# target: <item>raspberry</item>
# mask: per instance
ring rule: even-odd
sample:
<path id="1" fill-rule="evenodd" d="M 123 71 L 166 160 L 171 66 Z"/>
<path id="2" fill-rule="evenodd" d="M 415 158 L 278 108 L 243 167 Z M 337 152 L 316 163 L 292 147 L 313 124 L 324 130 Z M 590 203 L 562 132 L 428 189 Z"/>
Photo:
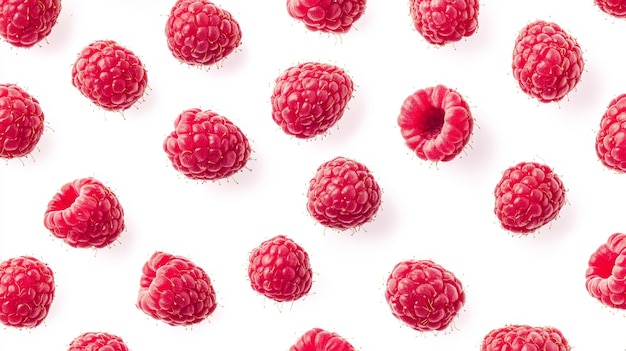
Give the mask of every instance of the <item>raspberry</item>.
<path id="1" fill-rule="evenodd" d="M 342 157 L 337 157 L 319 166 L 314 176 L 310 181 L 307 196 L 307 210 L 319 223 L 327 227 L 342 230 L 358 227 L 372 220 L 381 205 L 381 189 L 368 168 L 360 162 Z"/>
<path id="2" fill-rule="evenodd" d="M 290 347 L 289 351 L 355 351 L 355 348 L 345 339 L 336 333 L 319 328 L 312 328 L 304 333 L 296 342 L 295 344 Z"/>
<path id="3" fill-rule="evenodd" d="M 626 172 L 626 142 L 624 137 L 626 136 L 626 94 L 622 94 L 614 98 L 610 103 L 600 121 L 600 129 L 596 136 L 596 153 L 603 165 L 610 169 L 620 172 Z"/>
<path id="4" fill-rule="evenodd" d="M 183 111 L 174 121 L 175 129 L 165 139 L 163 147 L 174 168 L 189 178 L 197 180 L 217 180 L 229 177 L 242 169 L 246 164 L 250 156 L 251 150 L 248 139 L 238 126 L 234 124 L 228 119 L 212 111 L 202 111 L 196 108 Z"/>
<path id="5" fill-rule="evenodd" d="M 119 336 L 103 332 L 86 332 L 81 334 L 72 341 L 69 346 L 68 351 L 127 351 L 129 350 L 123 339 Z"/>
<path id="6" fill-rule="evenodd" d="M 81 51 L 72 68 L 72 83 L 81 93 L 99 107 L 111 111 L 122 111 L 131 107 L 144 95 L 148 82 L 147 73 L 141 60 L 131 51 L 112 40 L 98 40 L 88 45 Z"/>
<path id="7" fill-rule="evenodd" d="M 0 263 L 0 322 L 6 326 L 20 328 L 33 328 L 40 325 L 47 316 L 55 295 L 55 284 L 53 271 L 44 263 L 34 257 L 26 256 L 21 256 L 6 260 Z"/>
<path id="8" fill-rule="evenodd" d="M 273 120 L 278 124 L 285 133 L 303 139 L 311 138 L 324 133 L 338 122 L 343 115 L 347 105 L 352 97 L 354 86 L 352 79 L 342 68 L 330 64 L 315 62 L 305 62 L 286 70 L 276 79 L 271 100 Z"/>
<path id="9" fill-rule="evenodd" d="M 621 309 L 626 309 L 626 234 L 618 233 L 614 233 L 608 238 L 607 242 L 602 244 L 590 257 L 586 274 L 586 288 L 590 295 L 609 307 Z"/>
<path id="10" fill-rule="evenodd" d="M 603 12 L 617 18 L 626 18 L 626 0 L 594 0 L 595 5 Z"/>
<path id="11" fill-rule="evenodd" d="M 186 326 L 199 323 L 213 313 L 217 306 L 216 301 L 216 295 L 210 279 L 205 271 L 186 258 L 162 252 L 155 252 L 143 266 L 137 303 L 137 307 L 149 316 L 173 326 Z"/>
<path id="12" fill-rule="evenodd" d="M 211 65 L 224 59 L 234 51 L 241 44 L 242 34 L 239 23 L 234 19 L 231 13 L 206 0 L 177 0 L 171 10 L 167 19 L 165 31 L 168 47 L 175 58 L 184 63 L 191 65 Z"/>
<path id="13" fill-rule="evenodd" d="M 27 48 L 31 47 L 48 37 L 56 23 L 62 7 L 61 0 L 0 0 L 0 36 L 13 46 Z"/>
<path id="14" fill-rule="evenodd" d="M 411 0 L 410 5 L 410 14 L 414 24 L 415 29 L 419 32 L 428 43 L 435 45 L 444 45 L 448 43 L 460 41 L 464 37 L 468 37 L 472 35 L 476 32 L 478 25 L 479 1 L 475 0 L 449 0 L 445 1 L 433 0 Z"/>
<path id="15" fill-rule="evenodd" d="M 279 302 L 294 301 L 304 296 L 310 291 L 312 284 L 312 272 L 308 253 L 297 243 L 283 235 L 279 235 L 263 242 L 251 252 L 249 259 L 248 274 L 253 290 L 269 298 Z"/>
<path id="16" fill-rule="evenodd" d="M 55 237 L 59 238 L 72 247 L 79 248 L 103 248 L 113 243 L 125 228 L 124 215 L 123 209 L 114 193 L 100 181 L 89 177 L 77 179 L 63 185 L 49 202 L 44 215 L 44 225 Z"/>
<path id="17" fill-rule="evenodd" d="M 431 161 L 449 161 L 455 158 L 469 142 L 473 129 L 473 118 L 468 105 L 459 93 L 442 85 L 418 90 L 406 98 L 403 104 L 397 121 L 406 144 L 421 159 Z"/>
<path id="18" fill-rule="evenodd" d="M 522 91 L 544 103 L 558 101 L 574 89 L 580 80 L 584 65 L 581 48 L 575 39 L 558 25 L 554 23 L 539 20 L 530 23 L 523 28 L 517 36 L 513 53 L 512 72 Z"/>
<path id="19" fill-rule="evenodd" d="M 509 325 L 502 328 L 491 330 L 484 338 L 482 342 L 480 351 L 537 351 L 541 350 L 560 351 L 569 351 L 571 348 L 560 330 L 553 327 L 534 327 L 526 325 Z"/>
<path id="20" fill-rule="evenodd" d="M 413 329 L 419 331 L 440 331 L 448 327 L 465 303 L 466 296 L 461 283 L 454 274 L 430 260 L 408 260 L 396 264 L 388 278 L 385 296 L 394 316 L 408 325 Z"/>
<path id="21" fill-rule="evenodd" d="M 495 204 L 494 211 L 504 229 L 517 234 L 527 234 L 533 232 L 553 220 L 558 214 L 565 202 L 565 188 L 558 175 L 548 166 L 534 162 L 521 162 L 505 170 L 495 189 Z"/>
<path id="22" fill-rule="evenodd" d="M 363 16 L 366 6 L 366 0 L 287 0 L 287 7 L 288 13 L 291 17 L 304 23 L 305 27 L 312 31 L 316 31 L 339 34 L 348 32 L 356 21 Z"/>
<path id="23" fill-rule="evenodd" d="M 21 88 L 13 84 L 0 84 L 0 158 L 10 159 L 25 156 L 29 154 L 33 151 L 40 140 L 43 133 L 44 125 L 44 114 L 37 99 L 32 96 Z"/>

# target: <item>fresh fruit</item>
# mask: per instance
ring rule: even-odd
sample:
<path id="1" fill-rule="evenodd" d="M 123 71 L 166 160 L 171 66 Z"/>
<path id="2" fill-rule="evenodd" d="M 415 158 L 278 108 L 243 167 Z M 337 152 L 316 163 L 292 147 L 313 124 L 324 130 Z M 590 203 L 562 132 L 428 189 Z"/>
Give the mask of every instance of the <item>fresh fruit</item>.
<path id="1" fill-rule="evenodd" d="M 85 332 L 76 337 L 69 345 L 68 351 L 127 351 L 129 350 L 126 344 L 122 338 L 116 335 L 104 332 Z"/>
<path id="2" fill-rule="evenodd" d="M 462 284 L 454 274 L 431 260 L 408 260 L 397 263 L 388 277 L 385 293 L 386 300 L 394 316 L 415 330 L 423 332 L 444 330 L 449 326 L 465 304 L 466 296 Z"/>
<path id="3" fill-rule="evenodd" d="M 410 0 L 410 14 L 415 28 L 423 37 L 428 43 L 439 46 L 458 41 L 465 37 L 469 37 L 475 33 L 478 27 L 479 4 L 479 0 L 458 0 L 450 1 L 428 0 Z"/>
<path id="4" fill-rule="evenodd" d="M 596 136 L 596 144 L 595 146 L 597 155 L 603 165 L 610 169 L 620 172 L 626 172 L 626 94 L 621 94 L 613 99 L 609 104 L 600 121 L 600 128 Z"/>
<path id="5" fill-rule="evenodd" d="M 338 230 L 353 229 L 371 221 L 379 210 L 381 203 L 381 189 L 369 169 L 363 164 L 357 161 L 343 157 L 338 157 L 325 162 L 319 166 L 314 176 L 310 181 L 307 196 L 307 209 L 311 216 L 324 226 Z"/>
<path id="6" fill-rule="evenodd" d="M 55 296 L 55 283 L 53 271 L 44 263 L 38 259 L 30 256 L 20 256 L 0 262 L 0 323 L 6 326 L 18 328 L 33 328 L 38 326 L 46 319 Z"/>
<path id="7" fill-rule="evenodd" d="M 535 231 L 555 219 L 559 213 L 565 202 L 565 195 L 566 191 L 560 178 L 551 168 L 546 165 L 533 162 L 520 162 L 504 171 L 494 190 L 495 198 L 494 211 L 503 228 L 513 233 L 520 234 L 527 234 Z"/>
<path id="8" fill-rule="evenodd" d="M 361 18 L 366 8 L 366 0 L 287 0 L 287 6 L 288 14 L 295 19 L 304 23 L 305 27 L 311 31 L 316 31 L 339 34 L 348 32 L 356 21 Z"/>
<path id="9" fill-rule="evenodd" d="M 174 123 L 175 129 L 165 139 L 163 147 L 173 167 L 188 178 L 198 180 L 217 180 L 229 177 L 241 170 L 246 164 L 249 159 L 251 151 L 248 139 L 241 129 L 228 119 L 210 110 L 203 111 L 197 108 L 186 110 L 179 114 Z"/>
<path id="10" fill-rule="evenodd" d="M 233 17 L 231 13 L 219 7 L 209 0 L 177 0 L 171 9 L 166 22 L 165 33 L 168 47 L 175 58 L 184 63 L 191 65 L 211 65 L 223 60 L 241 45 L 242 35 L 240 25 Z"/>
<path id="11" fill-rule="evenodd" d="M 348 103 L 352 97 L 354 86 L 352 79 L 343 68 L 330 64 L 317 62 L 305 62 L 289 68 L 277 77 L 271 98 L 272 112 L 273 119 L 281 128 L 286 133 L 301 139 L 313 138 L 326 132 L 343 116 Z"/>
<path id="12" fill-rule="evenodd" d="M 44 225 L 55 237 L 59 238 L 72 247 L 79 248 L 103 248 L 113 243 L 125 228 L 124 211 L 117 197 L 110 188 L 106 186 L 100 181 L 91 177 L 75 179 L 63 185 L 48 203 L 44 216 Z"/>
<path id="13" fill-rule="evenodd" d="M 25 156 L 29 154 L 33 151 L 40 140 L 44 129 L 44 114 L 37 99 L 15 84 L 0 84 L 0 158 L 10 159 Z"/>
<path id="14" fill-rule="evenodd" d="M 544 103 L 559 101 L 576 87 L 580 80 L 584 67 L 584 61 L 581 48 L 576 39 L 555 23 L 538 20 L 528 24 L 521 30 L 516 39 L 513 54 L 512 67 L 513 75 L 522 91 L 532 97 Z"/>
<path id="15" fill-rule="evenodd" d="M 50 35 L 53 28 L 56 24 L 62 8 L 61 0 L 0 0 L 0 36 L 10 44 L 16 47 L 29 48 L 40 42 Z"/>
<path id="16" fill-rule="evenodd" d="M 148 77 L 147 72 L 140 58 L 131 51 L 112 40 L 97 40 L 86 46 L 79 54 L 72 68 L 72 84 L 79 90 L 81 94 L 89 99 L 96 105 L 108 111 L 125 111 L 143 97 L 148 83 Z"/>
<path id="17" fill-rule="evenodd" d="M 464 148 L 468 143 L 473 130 L 473 118 L 468 104 L 458 92 L 442 85 L 436 86 L 418 90 L 406 98 L 403 103 L 397 121 L 406 144 L 420 159 L 436 162 L 441 161 L 449 161 L 455 158 Z"/>
<path id="18" fill-rule="evenodd" d="M 217 307 L 215 290 L 209 277 L 205 271 L 187 258 L 157 251 L 149 259 L 143 266 L 137 303 L 137 307 L 146 314 L 157 320 L 162 321 L 173 326 L 185 326 L 200 323 L 213 313 Z"/>
<path id="19" fill-rule="evenodd" d="M 327 331 L 321 328 L 312 328 L 304 333 L 290 348 L 289 351 L 355 351 L 355 348 L 345 339 L 336 333 L 334 332 Z"/>
<path id="20" fill-rule="evenodd" d="M 619 18 L 626 18 L 626 0 L 594 0 L 594 4 L 602 11 L 614 17 Z"/>
<path id="21" fill-rule="evenodd" d="M 590 295 L 611 308 L 626 309 L 626 234 L 620 233 L 615 233 L 610 236 L 606 242 L 599 246 L 596 250 L 590 257 L 586 274 L 586 288 Z"/>
<path id="22" fill-rule="evenodd" d="M 491 330 L 484 338 L 482 342 L 480 351 L 550 351 L 568 351 L 572 349 L 560 330 L 554 327 L 544 326 L 546 327 L 534 327 L 526 325 L 509 325 L 501 328 Z"/>
<path id="23" fill-rule="evenodd" d="M 304 296 L 310 291 L 312 284 L 312 270 L 308 253 L 298 244 L 291 239 L 283 235 L 279 235 L 263 242 L 257 247 L 253 249 L 249 257 L 248 276 L 253 290 L 273 300 L 280 302 L 297 300 Z"/>

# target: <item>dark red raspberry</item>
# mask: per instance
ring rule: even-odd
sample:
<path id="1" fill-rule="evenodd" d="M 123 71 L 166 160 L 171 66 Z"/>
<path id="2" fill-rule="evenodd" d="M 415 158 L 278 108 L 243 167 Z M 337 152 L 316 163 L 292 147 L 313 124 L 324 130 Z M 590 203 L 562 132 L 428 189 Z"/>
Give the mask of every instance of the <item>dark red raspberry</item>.
<path id="1" fill-rule="evenodd" d="M 562 182 L 557 174 L 548 166 L 534 162 L 521 162 L 505 170 L 495 189 L 495 204 L 494 211 L 504 229 L 517 234 L 527 234 L 535 231 L 556 218 L 564 204 L 566 191 Z"/>
<path id="2" fill-rule="evenodd" d="M 0 36 L 12 45 L 16 47 L 21 47 L 28 48 L 33 46 L 48 37 L 56 23 L 62 8 L 61 4 L 61 0 L 0 0 Z"/>
<path id="3" fill-rule="evenodd" d="M 403 104 L 397 121 L 406 144 L 420 159 L 437 162 L 442 161 L 449 161 L 455 158 L 469 142 L 473 129 L 473 118 L 469 106 L 460 94 L 454 90 L 441 85 L 418 90 L 406 98 Z"/>
<path id="4" fill-rule="evenodd" d="M 361 18 L 366 8 L 366 0 L 287 0 L 287 9 L 290 16 L 304 23 L 308 30 L 332 33 L 344 33 L 349 31 L 357 20 Z"/>
<path id="5" fill-rule="evenodd" d="M 44 129 L 44 114 L 37 99 L 32 96 L 21 88 L 13 84 L 0 84 L 0 158 L 10 159 L 25 156 L 29 154 L 33 151 L 40 140 Z"/>
<path id="6" fill-rule="evenodd" d="M 458 314 L 465 303 L 466 296 L 461 283 L 454 274 L 431 260 L 408 260 L 396 264 L 388 278 L 385 296 L 394 316 L 405 323 L 413 329 L 424 332 L 429 331 L 440 331 L 446 329 Z"/>
<path id="7" fill-rule="evenodd" d="M 600 122 L 600 128 L 596 136 L 596 153 L 602 164 L 610 169 L 621 172 L 626 172 L 626 94 L 622 94 L 612 100 L 603 115 Z"/>
<path id="8" fill-rule="evenodd" d="M 240 25 L 229 12 L 219 7 L 209 0 L 177 0 L 170 12 L 166 24 L 165 31 L 168 47 L 175 58 L 190 65 L 211 65 L 224 59 L 234 51 L 241 44 L 242 36 Z"/>
<path id="9" fill-rule="evenodd" d="M 372 220 L 380 208 L 381 202 L 381 189 L 369 169 L 362 163 L 343 157 L 337 157 L 319 166 L 314 176 L 310 181 L 307 196 L 307 208 L 309 213 L 321 224 L 327 227 L 342 230 L 358 227 Z"/>
<path id="10" fill-rule="evenodd" d="M 354 86 L 352 79 L 342 68 L 330 64 L 315 62 L 305 62 L 284 71 L 276 80 L 271 99 L 273 120 L 278 124 L 285 133 L 302 139 L 311 138 L 326 132 L 343 116 L 347 105 L 352 97 Z"/>
<path id="11" fill-rule="evenodd" d="M 626 234 L 620 233 L 614 233 L 608 238 L 607 242 L 600 245 L 597 249 L 590 257 L 586 274 L 586 288 L 590 295 L 611 308 L 626 309 Z"/>
<path id="12" fill-rule="evenodd" d="M 480 351 L 570 351 L 571 348 L 560 330 L 554 327 L 534 327 L 526 325 L 509 325 L 504 327 L 492 330 L 485 336 L 482 342 Z"/>
<path id="13" fill-rule="evenodd" d="M 574 89 L 580 80 L 584 67 L 584 62 L 581 49 L 577 41 L 557 24 L 540 20 L 527 24 L 517 36 L 513 53 L 512 72 L 522 91 L 544 103 L 558 101 Z"/>
<path id="14" fill-rule="evenodd" d="M 197 108 L 184 110 L 174 121 L 175 129 L 165 139 L 163 147 L 174 168 L 189 178 L 197 180 L 217 180 L 229 177 L 241 170 L 246 164 L 249 159 L 251 151 L 248 139 L 241 129 L 228 119 L 212 111 L 203 111 Z"/>
<path id="15" fill-rule="evenodd" d="M 103 332 L 85 332 L 76 337 L 69 345 L 68 351 L 127 351 L 129 350 L 123 339 L 119 336 Z"/>
<path id="16" fill-rule="evenodd" d="M 77 179 L 62 186 L 59 192 L 55 194 L 49 202 L 44 215 L 44 225 L 56 237 L 62 239 L 69 245 L 76 248 L 103 248 L 113 243 L 125 228 L 124 211 L 117 197 L 112 190 L 96 179 L 90 177 Z"/>
<path id="17" fill-rule="evenodd" d="M 205 271 L 186 258 L 162 252 L 155 252 L 143 266 L 137 303 L 138 308 L 151 317 L 173 326 L 185 326 L 200 323 L 215 311 L 217 306 L 216 301 L 216 294 L 209 277 Z"/>
<path id="18" fill-rule="evenodd" d="M 122 111 L 128 109 L 143 97 L 148 83 L 147 72 L 141 60 L 131 51 L 112 40 L 98 40 L 88 45 L 81 51 L 72 68 L 72 84 L 86 97 L 98 106 L 110 111 Z"/>
<path id="19" fill-rule="evenodd" d="M 31 328 L 39 326 L 47 317 L 55 295 L 55 283 L 53 271 L 43 262 L 33 257 L 27 256 L 20 256 L 0 262 L 0 322 L 6 326 L 20 328 Z"/>
<path id="20" fill-rule="evenodd" d="M 304 333 L 296 342 L 295 344 L 290 347 L 289 351 L 355 351 L 355 348 L 345 339 L 336 333 L 319 328 L 312 328 Z"/>
<path id="21" fill-rule="evenodd" d="M 283 235 L 279 235 L 261 243 L 258 247 L 254 248 L 249 257 L 248 275 L 253 290 L 273 300 L 280 302 L 297 300 L 304 296 L 310 291 L 312 284 L 312 270 L 308 253 L 297 243 Z"/>
<path id="22" fill-rule="evenodd" d="M 595 5 L 602 11 L 614 17 L 619 18 L 626 18 L 626 0 L 594 0 Z"/>
<path id="23" fill-rule="evenodd" d="M 415 28 L 424 38 L 428 43 L 436 45 L 444 45 L 448 43 L 460 41 L 462 38 L 471 36 L 475 33 L 478 27 L 479 1 L 475 0 L 450 0 L 446 1 L 434 0 L 411 0 L 410 5 L 410 12 Z"/>

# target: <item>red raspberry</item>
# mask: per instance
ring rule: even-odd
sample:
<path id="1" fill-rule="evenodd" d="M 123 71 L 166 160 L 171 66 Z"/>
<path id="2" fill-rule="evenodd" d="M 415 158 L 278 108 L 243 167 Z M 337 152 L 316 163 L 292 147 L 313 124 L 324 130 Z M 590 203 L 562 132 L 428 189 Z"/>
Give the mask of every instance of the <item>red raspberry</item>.
<path id="1" fill-rule="evenodd" d="M 595 5 L 602 11 L 614 17 L 619 18 L 626 18 L 626 0 L 594 0 Z"/>
<path id="2" fill-rule="evenodd" d="M 284 71 L 276 80 L 271 99 L 273 120 L 280 126 L 285 133 L 302 139 L 311 138 L 324 133 L 334 126 L 343 115 L 347 105 L 352 97 L 354 86 L 352 79 L 342 68 L 330 64 L 315 62 L 305 62 Z"/>
<path id="3" fill-rule="evenodd" d="M 289 351 L 355 351 L 355 348 L 345 339 L 334 332 L 327 331 L 320 328 L 312 328 L 304 333 L 296 342 L 295 344 L 290 347 Z"/>
<path id="4" fill-rule="evenodd" d="M 12 45 L 16 47 L 30 48 L 47 37 L 51 32 L 56 23 L 62 7 L 61 0 L 0 0 L 0 36 Z"/>
<path id="5" fill-rule="evenodd" d="M 303 22 L 307 29 L 314 31 L 318 31 L 330 33 L 345 33 L 349 31 L 357 20 L 362 17 L 366 7 L 366 0 L 287 0 L 287 9 L 290 16 L 297 20 Z"/>
<path id="6" fill-rule="evenodd" d="M 314 177 L 310 181 L 307 196 L 307 210 L 318 222 L 327 227 L 342 230 L 358 227 L 372 220 L 381 206 L 381 189 L 368 168 L 360 162 L 342 157 L 337 157 L 319 166 Z"/>
<path id="7" fill-rule="evenodd" d="M 166 23 L 165 32 L 169 49 L 175 58 L 182 62 L 192 65 L 209 65 L 219 62 L 228 56 L 241 44 L 242 34 L 239 23 L 233 17 L 231 13 L 206 0 L 177 0 L 171 10 Z"/>
<path id="8" fill-rule="evenodd" d="M 555 23 L 539 20 L 530 23 L 523 28 L 518 35 L 515 43 L 512 66 L 513 74 L 523 92 L 545 103 L 561 100 L 567 94 L 574 89 L 580 80 L 584 65 L 581 48 L 575 39 Z"/>
<path id="9" fill-rule="evenodd" d="M 448 43 L 460 41 L 464 37 L 468 37 L 474 34 L 478 26 L 479 1 L 475 0 L 450 0 L 446 1 L 432 0 L 411 0 L 410 5 L 410 14 L 414 24 L 415 29 L 421 34 L 428 43 L 436 45 L 444 45 Z"/>
<path id="10" fill-rule="evenodd" d="M 304 296 L 310 291 L 312 284 L 312 272 L 308 253 L 297 243 L 283 235 L 279 235 L 263 242 L 251 252 L 249 259 L 248 274 L 253 290 L 269 298 L 279 302 L 294 301 Z"/>
<path id="11" fill-rule="evenodd" d="M 68 351 L 128 351 L 129 349 L 121 337 L 111 334 L 103 332 L 87 332 L 81 334 L 72 341 L 69 346 Z"/>
<path id="12" fill-rule="evenodd" d="M 72 84 L 86 97 L 98 106 L 110 111 L 122 111 L 131 107 L 144 95 L 148 82 L 147 73 L 140 59 L 131 51 L 112 40 L 98 40 L 88 45 L 81 51 L 72 68 Z"/>
<path id="13" fill-rule="evenodd" d="M 398 263 L 394 268 L 388 278 L 385 296 L 393 315 L 417 331 L 441 331 L 448 327 L 465 303 L 466 296 L 461 283 L 452 272 L 429 260 L 409 260 Z"/>
<path id="14" fill-rule="evenodd" d="M 6 326 L 20 328 L 32 328 L 40 325 L 47 316 L 55 295 L 55 284 L 53 271 L 44 263 L 34 257 L 26 256 L 21 256 L 6 260 L 0 263 L 0 322 Z"/>
<path id="15" fill-rule="evenodd" d="M 482 342 L 480 351 L 537 351 L 541 350 L 552 351 L 569 351 L 571 348 L 560 330 L 553 327 L 535 327 L 524 325 L 509 325 L 502 328 L 491 330 L 484 338 Z"/>
<path id="16" fill-rule="evenodd" d="M 609 307 L 621 309 L 626 309 L 626 234 L 618 233 L 614 233 L 608 238 L 607 242 L 601 245 L 590 257 L 586 274 L 586 288 L 590 295 Z"/>
<path id="17" fill-rule="evenodd" d="M 519 234 L 527 234 L 533 232 L 553 220 L 558 214 L 565 202 L 565 188 L 559 177 L 550 167 L 534 162 L 521 162 L 504 171 L 502 177 L 495 188 L 495 206 L 494 211 L 503 228 L 511 232 Z"/>
<path id="18" fill-rule="evenodd" d="M 17 157 L 21 157 L 29 154 L 34 150 L 43 133 L 44 125 L 44 115 L 37 99 L 19 87 L 13 84 L 0 84 L 0 158 L 5 158 L 9 159 Z"/>
<path id="19" fill-rule="evenodd" d="M 626 172 L 626 142 L 625 138 L 626 134 L 626 94 L 622 94 L 612 100 L 601 119 L 600 124 L 600 129 L 597 134 L 596 139 L 596 153 L 602 164 L 610 169 L 621 172 Z"/>
<path id="20" fill-rule="evenodd" d="M 155 252 L 143 266 L 137 303 L 137 307 L 149 316 L 173 326 L 185 326 L 199 323 L 213 313 L 217 306 L 216 301 L 216 295 L 210 279 L 205 271 L 186 258 L 162 252 Z"/>
<path id="21" fill-rule="evenodd" d="M 114 242 L 125 228 L 123 209 L 112 190 L 96 179 L 89 177 L 75 180 L 63 185 L 60 190 L 49 202 L 44 215 L 44 225 L 56 237 L 62 239 L 73 248 L 103 248 Z"/>
<path id="22" fill-rule="evenodd" d="M 432 161 L 449 161 L 455 158 L 469 142 L 473 129 L 473 118 L 468 105 L 459 93 L 442 85 L 438 85 L 419 90 L 406 98 L 403 104 L 397 121 L 406 144 L 420 159 Z"/>
<path id="23" fill-rule="evenodd" d="M 238 126 L 234 124 L 228 119 L 212 111 L 202 111 L 196 108 L 183 111 L 174 121 L 175 129 L 165 139 L 163 147 L 175 169 L 189 178 L 199 180 L 217 180 L 229 177 L 242 169 L 246 164 L 250 156 L 251 150 L 248 139 Z"/>

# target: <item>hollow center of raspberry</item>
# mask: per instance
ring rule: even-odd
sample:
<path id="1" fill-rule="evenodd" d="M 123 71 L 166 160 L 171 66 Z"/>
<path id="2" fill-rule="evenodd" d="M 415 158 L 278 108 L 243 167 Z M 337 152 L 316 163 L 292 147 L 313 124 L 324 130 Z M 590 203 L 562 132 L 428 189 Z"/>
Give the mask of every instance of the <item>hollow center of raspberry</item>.
<path id="1" fill-rule="evenodd" d="M 425 137 L 429 139 L 433 138 L 440 133 L 443 127 L 444 123 L 444 115 L 445 113 L 443 109 L 435 107 L 431 107 L 424 111 L 422 115 L 418 117 L 417 122 L 417 129 L 421 131 L 421 134 Z"/>
<path id="2" fill-rule="evenodd" d="M 613 252 L 607 251 L 607 252 L 599 256 L 596 265 L 596 272 L 600 277 L 604 279 L 610 277 L 612 273 L 615 262 L 618 256 L 617 254 Z"/>
<path id="3" fill-rule="evenodd" d="M 72 187 L 65 191 L 60 194 L 59 200 L 57 203 L 57 210 L 64 210 L 70 207 L 75 202 L 79 195 L 75 188 Z"/>

